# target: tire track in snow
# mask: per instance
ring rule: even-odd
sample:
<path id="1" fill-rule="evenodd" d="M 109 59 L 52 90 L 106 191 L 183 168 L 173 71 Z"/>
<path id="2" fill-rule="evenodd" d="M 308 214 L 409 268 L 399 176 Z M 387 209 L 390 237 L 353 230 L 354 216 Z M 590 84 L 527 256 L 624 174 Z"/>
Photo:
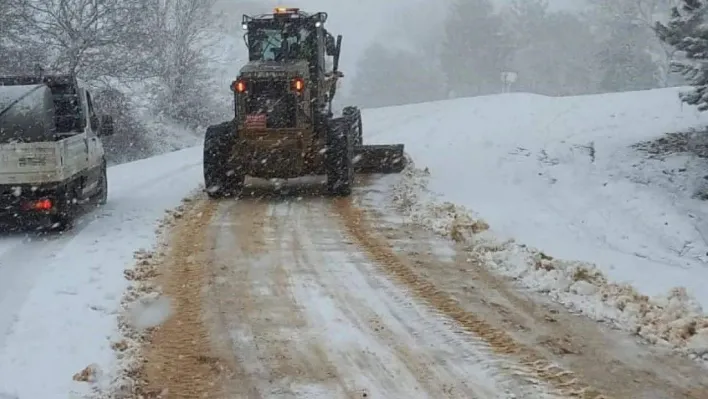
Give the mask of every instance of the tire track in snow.
<path id="1" fill-rule="evenodd" d="M 457 398 L 550 397 L 542 383 L 536 382 L 525 384 L 521 380 L 509 376 L 506 370 L 515 369 L 509 360 L 500 358 L 493 353 L 484 342 L 467 339 L 451 325 L 450 320 L 428 311 L 386 279 L 381 277 L 377 269 L 367 261 L 366 254 L 360 252 L 355 244 L 350 244 L 353 248 L 342 255 L 348 259 L 342 264 L 351 265 L 357 271 L 339 272 L 318 271 L 316 278 L 317 287 L 335 300 L 352 324 L 366 328 L 368 335 L 375 338 L 382 347 L 390 348 L 396 357 L 402 360 L 432 399 L 444 393 L 446 398 Z M 321 248 L 310 253 L 319 255 L 320 260 L 309 262 L 314 265 L 339 265 L 327 254 L 333 251 L 323 244 L 341 227 L 336 221 L 323 228 L 313 216 L 328 213 L 329 209 L 314 209 L 308 213 L 304 221 L 310 234 L 297 234 L 307 247 Z M 336 287 L 349 287 L 338 291 Z"/>
<path id="2" fill-rule="evenodd" d="M 577 378 L 595 387 L 600 387 L 614 398 L 660 399 L 669 398 L 698 399 L 708 398 L 706 371 L 690 360 L 673 353 L 667 348 L 646 347 L 634 337 L 595 322 L 554 303 L 544 296 L 518 287 L 514 282 L 493 272 L 497 266 L 478 253 L 479 249 L 467 242 L 458 243 L 438 230 L 434 230 L 402 216 L 397 203 L 389 203 L 389 193 L 382 191 L 382 180 L 372 186 L 359 188 L 354 200 L 364 209 L 367 220 L 412 270 L 458 301 L 462 307 L 492 325 L 509 333 L 518 342 L 537 351 L 545 359 L 556 362 L 576 374 Z M 437 255 L 420 246 L 420 242 L 434 243 L 438 247 L 448 248 L 449 253 Z M 454 224 L 448 232 L 454 237 Z M 446 215 L 441 217 L 453 217 L 455 213 Z"/>
<path id="3" fill-rule="evenodd" d="M 6 336 L 11 333 L 17 312 L 29 295 L 34 283 L 34 278 L 39 275 L 57 259 L 63 249 L 90 224 L 95 221 L 89 218 L 97 211 L 85 208 L 78 216 L 75 225 L 71 230 L 59 233 L 49 233 L 29 232 L 23 237 L 16 237 L 17 232 L 0 239 L 0 350 L 4 346 Z M 63 293 L 70 296 L 72 293 Z"/>
<path id="4" fill-rule="evenodd" d="M 519 397 L 594 397 L 569 392 L 579 384 L 531 366 L 536 359 L 492 325 L 476 325 L 483 333 L 469 335 L 471 322 L 482 322 L 428 304 L 440 293 L 418 281 L 397 285 L 406 276 L 397 276 L 385 268 L 396 260 L 372 258 L 370 246 L 358 239 L 349 241 L 352 225 L 343 230 L 340 201 L 309 197 L 301 199 L 268 196 L 260 200 L 199 201 L 181 219 L 171 233 L 170 250 L 161 263 L 158 279 L 174 306 L 173 315 L 153 333 L 153 339 L 146 349 L 145 379 L 153 393 L 167 388 L 170 397 L 268 397 L 327 398 L 396 397 L 497 399 Z M 559 389 L 562 382 L 569 382 L 569 390 Z"/>
<path id="5" fill-rule="evenodd" d="M 292 238 L 295 247 L 311 249 L 297 251 L 296 263 L 301 273 L 309 275 L 303 290 L 299 290 L 298 296 L 306 303 L 328 302 L 328 307 L 334 309 L 346 323 L 365 334 L 367 338 L 360 340 L 365 343 L 363 351 L 369 350 L 377 354 L 377 360 L 362 359 L 382 375 L 397 376 L 408 380 L 398 384 L 411 387 L 420 396 L 424 391 L 429 398 L 444 392 L 451 398 L 461 397 L 455 394 L 462 382 L 447 375 L 443 376 L 428 368 L 426 363 L 431 364 L 433 360 L 408 346 L 412 342 L 401 334 L 404 329 L 387 314 L 381 314 L 389 306 L 378 299 L 379 295 L 372 295 L 379 286 L 371 285 L 362 277 L 359 263 L 367 261 L 360 256 L 349 256 L 343 252 L 341 240 L 337 240 L 336 226 L 322 224 L 321 215 L 328 212 L 328 205 L 319 201 L 315 204 L 311 203 L 303 204 L 308 208 L 292 227 L 295 231 Z M 374 396 L 390 397 L 395 392 L 403 394 L 395 385 L 385 386 L 380 381 L 378 386 L 375 376 L 378 372 L 366 377 L 373 382 L 348 381 L 354 390 L 358 386 L 369 387 L 361 389 Z M 332 323 L 333 315 L 323 315 L 321 311 L 312 309 L 307 312 L 321 325 L 326 326 Z M 470 389 L 466 389 L 466 397 L 478 398 Z M 361 371 L 351 370 L 344 375 L 355 375 Z M 376 346 L 368 341 L 376 340 Z M 357 270 L 350 270 L 352 264 Z M 321 270 L 324 265 L 327 270 Z"/>
<path id="6" fill-rule="evenodd" d="M 193 204 L 183 217 L 180 224 L 172 233 L 169 252 L 156 268 L 162 288 L 162 293 L 171 300 L 172 315 L 152 333 L 149 345 L 144 349 L 145 361 L 145 380 L 141 381 L 143 392 L 148 392 L 148 397 L 158 397 L 156 393 L 168 391 L 170 397 L 198 398 L 203 397 L 214 397 L 220 393 L 219 386 L 216 382 L 220 376 L 221 362 L 211 351 L 208 331 L 202 320 L 202 309 L 201 292 L 206 281 L 204 233 L 216 211 L 216 204 L 202 199 Z"/>
<path id="7" fill-rule="evenodd" d="M 4 346 L 5 337 L 11 333 L 17 312 L 28 296 L 33 286 L 34 277 L 41 273 L 53 261 L 53 257 L 70 241 L 71 237 L 61 237 L 60 239 L 40 240 L 31 240 L 10 238 L 7 251 L 0 255 L 0 349 Z"/>
<path id="8" fill-rule="evenodd" d="M 297 199 L 299 189 L 286 198 L 254 190 L 251 196 L 265 198 L 222 201 L 210 235 L 212 252 L 210 264 L 212 282 L 207 290 L 209 299 L 205 317 L 221 324 L 211 326 L 212 350 L 224 354 L 229 343 L 234 358 L 229 367 L 233 371 L 224 391 L 259 397 L 336 398 L 395 397 L 499 399 L 517 397 L 547 398 L 545 383 L 525 383 L 510 373 L 509 359 L 501 359 L 482 342 L 471 340 L 443 318 L 414 303 L 415 299 L 390 282 L 370 261 L 366 253 L 346 238 L 330 200 L 311 192 Z"/>
<path id="9" fill-rule="evenodd" d="M 18 236 L 14 233 L 0 237 L 0 348 L 3 347 L 5 338 L 12 330 L 16 313 L 27 298 L 33 285 L 34 278 L 53 263 L 62 250 L 90 224 L 99 222 L 102 213 L 114 211 L 116 201 L 130 199 L 130 195 L 143 188 L 152 186 L 156 183 L 176 174 L 182 173 L 186 170 L 200 166 L 202 163 L 192 163 L 167 172 L 148 180 L 142 180 L 138 179 L 121 187 L 120 195 L 116 196 L 110 194 L 109 203 L 97 209 L 89 204 L 81 207 L 74 226 L 71 230 L 59 233 L 36 233 L 32 231 L 28 232 L 23 236 Z M 109 175 L 110 191 L 115 184 Z M 112 174 L 112 169 L 121 165 L 109 167 L 109 174 Z"/>
<path id="10" fill-rule="evenodd" d="M 216 305 L 216 311 L 222 315 L 224 325 L 219 327 L 222 337 L 228 335 L 232 352 L 241 371 L 240 375 L 228 384 L 232 391 L 245 382 L 250 388 L 252 395 L 258 397 L 270 397 L 277 395 L 317 397 L 319 392 L 325 392 L 324 397 L 330 397 L 327 392 L 343 393 L 336 370 L 330 363 L 318 340 L 303 317 L 301 305 L 295 301 L 290 288 L 292 265 L 288 260 L 292 258 L 294 249 L 288 246 L 286 225 L 280 219 L 292 217 L 285 208 L 285 214 L 278 214 L 264 202 L 244 200 L 236 202 L 227 202 L 222 209 L 223 221 L 219 223 L 215 246 L 217 256 L 213 266 L 215 278 L 213 300 Z"/>
<path id="11" fill-rule="evenodd" d="M 572 398 L 593 399 L 609 398 L 602 391 L 578 380 L 574 373 L 563 369 L 547 359 L 534 349 L 524 346 L 517 342 L 506 332 L 496 328 L 475 315 L 465 310 L 448 294 L 438 289 L 431 283 L 417 274 L 400 258 L 392 251 L 389 245 L 374 234 L 368 226 L 362 210 L 353 206 L 350 199 L 338 199 L 335 203 L 335 207 L 349 233 L 381 268 L 406 287 L 418 298 L 427 303 L 443 315 L 453 320 L 462 328 L 474 336 L 483 339 L 496 354 L 518 358 L 520 367 L 516 367 L 516 373 L 532 381 L 545 382 L 555 387 L 558 395 Z"/>

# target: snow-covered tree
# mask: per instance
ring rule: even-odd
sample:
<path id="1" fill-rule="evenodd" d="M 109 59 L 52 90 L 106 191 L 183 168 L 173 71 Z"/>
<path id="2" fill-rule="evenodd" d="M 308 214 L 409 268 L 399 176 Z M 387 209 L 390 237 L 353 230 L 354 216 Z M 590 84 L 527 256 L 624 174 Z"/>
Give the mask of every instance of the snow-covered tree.
<path id="1" fill-rule="evenodd" d="M 141 59 L 134 53 L 131 28 L 136 25 L 136 21 L 141 15 L 141 0 L 4 0 L 12 4 L 15 14 L 17 30 L 15 41 L 24 48 L 41 45 L 50 63 L 47 69 L 64 73 L 76 74 L 87 80 L 93 80 L 105 77 L 121 77 L 134 74 L 134 65 Z"/>
<path id="2" fill-rule="evenodd" d="M 597 55 L 600 60 L 604 70 L 604 75 L 600 83 L 601 90 L 607 92 L 641 90 L 659 87 L 659 69 L 647 49 L 644 32 L 640 27 L 630 22 L 618 22 L 610 28 L 609 36 L 602 44 L 603 48 Z"/>
<path id="3" fill-rule="evenodd" d="M 517 91 L 524 91 L 548 95 L 575 95 L 596 92 L 599 66 L 593 50 L 597 45 L 587 23 L 577 16 L 569 13 L 549 11 L 547 0 L 515 0 L 510 7 L 502 13 L 506 27 L 514 49 L 508 65 L 510 69 L 518 74 L 518 80 L 511 89 Z"/>
<path id="4" fill-rule="evenodd" d="M 145 126 L 136 119 L 131 101 L 124 93 L 114 88 L 106 87 L 94 92 L 94 105 L 101 114 L 111 115 L 114 120 L 115 135 L 102 138 L 108 162 L 112 164 L 127 162 L 140 159 L 153 153 L 153 149 L 150 140 L 150 135 Z"/>
<path id="5" fill-rule="evenodd" d="M 0 68 L 0 73 L 7 74 L 17 74 L 24 70 L 31 68 L 36 64 L 44 64 L 46 59 L 44 46 L 37 43 L 22 44 L 18 42 L 21 37 L 20 29 L 21 29 L 20 19 L 21 11 L 20 5 L 14 0 L 0 0 L 0 38 Z"/>
<path id="6" fill-rule="evenodd" d="M 207 51 L 214 38 L 210 27 L 216 20 L 213 10 L 215 0 L 143 0 L 147 3 L 144 28 L 146 37 L 150 37 L 153 60 L 151 64 L 153 74 L 157 79 L 157 84 L 152 87 L 159 108 L 166 115 L 195 128 L 210 122 L 213 118 L 210 81 L 209 56 Z"/>
<path id="7" fill-rule="evenodd" d="M 0 0 L 0 73 L 32 73 L 35 64 L 40 64 L 49 73 L 73 73 L 94 88 L 94 99 L 116 118 L 116 136 L 107 140 L 107 147 L 118 152 L 128 154 L 130 158 L 149 155 L 147 143 L 135 134 L 146 136 L 143 116 L 161 115 L 195 129 L 214 120 L 213 84 L 209 61 L 208 36 L 216 29 L 212 9 L 214 0 Z M 109 155 L 114 160 L 126 160 L 112 151 Z M 228 102 L 224 101 L 223 109 L 231 108 Z"/>
<path id="8" fill-rule="evenodd" d="M 440 0 L 440 3 L 431 3 L 424 0 L 413 0 L 409 7 L 396 10 L 386 17 L 387 24 L 381 29 L 377 36 L 383 39 L 367 47 L 356 62 L 352 80 L 347 79 L 347 98 L 343 99 L 342 104 L 351 103 L 366 107 L 377 107 L 439 100 L 447 97 L 447 90 L 440 63 L 440 45 L 444 36 L 443 25 L 446 11 L 439 6 L 449 0 Z"/>
<path id="9" fill-rule="evenodd" d="M 505 71 L 513 49 L 509 38 L 504 28 L 502 18 L 496 14 L 491 0 L 457 0 L 452 5 L 445 23 L 445 37 L 441 51 L 441 62 L 448 86 L 458 96 L 467 96 L 491 94 L 500 92 L 502 88 L 500 77 L 501 72 Z"/>
<path id="10" fill-rule="evenodd" d="M 17 18 L 16 17 L 17 10 L 12 2 L 8 0 L 0 0 L 0 20 L 4 21 L 0 26 L 0 38 L 4 39 L 8 38 L 16 27 Z"/>
<path id="11" fill-rule="evenodd" d="M 688 104 L 697 106 L 700 111 L 708 110 L 708 27 L 706 23 L 706 16 L 708 12 L 708 3 L 704 0 L 682 0 L 680 7 L 674 7 L 670 21 L 666 24 L 657 23 L 656 30 L 660 39 L 683 53 L 686 58 L 673 61 L 672 66 L 688 80 L 693 87 L 692 91 L 680 94 L 681 99 Z"/>
<path id="12" fill-rule="evenodd" d="M 439 61 L 441 45 L 445 35 L 444 26 L 446 11 L 445 7 L 450 4 L 452 0 L 438 0 L 433 2 L 425 0 L 411 0 L 406 7 L 398 8 L 385 18 L 386 24 L 379 37 L 385 38 L 385 43 L 401 47 L 416 52 L 429 59 Z"/>
<path id="13" fill-rule="evenodd" d="M 602 50 L 596 54 L 602 62 L 606 72 L 601 84 L 604 91 L 616 91 L 635 90 L 672 85 L 672 77 L 669 72 L 669 66 L 673 56 L 673 49 L 658 40 L 653 30 L 655 23 L 668 15 L 672 0 L 593 0 L 592 17 L 598 37 L 602 43 Z"/>
<path id="14" fill-rule="evenodd" d="M 515 49 L 524 48 L 532 44 L 539 39 L 545 40 L 547 35 L 548 30 L 545 25 L 549 15 L 548 4 L 548 0 L 512 0 L 510 6 L 505 9 L 502 15 L 506 27 L 509 31 L 509 35 L 513 42 Z M 542 35 L 545 37 L 538 37 Z"/>
<path id="15" fill-rule="evenodd" d="M 390 48 L 378 43 L 367 48 L 357 64 L 356 74 L 351 86 L 350 101 L 362 107 L 379 107 L 439 100 L 445 98 L 446 94 L 445 87 L 433 59 L 427 58 L 425 54 L 403 49 Z"/>

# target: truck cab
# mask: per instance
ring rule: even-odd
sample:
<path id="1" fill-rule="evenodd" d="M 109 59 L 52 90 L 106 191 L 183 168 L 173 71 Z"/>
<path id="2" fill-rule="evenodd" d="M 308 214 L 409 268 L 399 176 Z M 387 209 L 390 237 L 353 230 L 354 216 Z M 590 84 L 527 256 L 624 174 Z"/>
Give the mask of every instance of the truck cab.
<path id="1" fill-rule="evenodd" d="M 23 219 L 27 218 L 48 220 L 53 227 L 68 227 L 76 214 L 79 205 L 93 199 L 101 204 L 107 201 L 107 181 L 105 153 L 101 137 L 113 134 L 113 122 L 110 116 L 99 117 L 95 109 L 90 91 L 72 75 L 54 75 L 50 76 L 10 76 L 0 77 L 0 218 Z"/>

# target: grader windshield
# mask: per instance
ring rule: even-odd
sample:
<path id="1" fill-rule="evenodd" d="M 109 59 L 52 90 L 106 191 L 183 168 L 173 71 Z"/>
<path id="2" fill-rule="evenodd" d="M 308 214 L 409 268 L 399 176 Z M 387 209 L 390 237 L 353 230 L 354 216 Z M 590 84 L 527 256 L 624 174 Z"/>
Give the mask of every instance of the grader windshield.
<path id="1" fill-rule="evenodd" d="M 291 33 L 292 29 L 288 27 L 284 29 L 276 28 L 257 28 L 248 33 L 249 61 L 280 61 L 296 59 L 307 59 L 309 55 L 304 49 L 309 32 L 304 28 L 299 28 L 295 34 Z"/>
<path id="2" fill-rule="evenodd" d="M 310 60 L 317 42 L 317 28 L 326 21 L 326 13 L 319 13 L 312 15 L 300 12 L 297 8 L 276 8 L 274 14 L 267 14 L 255 17 L 243 15 L 243 28 L 247 31 L 244 37 L 249 51 L 249 61 L 276 61 L 299 60 Z"/>

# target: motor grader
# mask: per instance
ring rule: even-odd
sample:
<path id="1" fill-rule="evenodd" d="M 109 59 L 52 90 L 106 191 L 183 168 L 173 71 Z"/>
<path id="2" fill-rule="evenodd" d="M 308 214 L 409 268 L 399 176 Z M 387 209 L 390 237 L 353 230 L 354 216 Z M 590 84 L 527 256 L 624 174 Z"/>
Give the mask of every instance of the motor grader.
<path id="1" fill-rule="evenodd" d="M 234 119 L 208 128 L 204 140 L 203 168 L 206 191 L 211 198 L 237 196 L 242 192 L 246 176 L 265 179 L 285 179 L 313 175 L 326 176 L 326 191 L 328 195 L 341 196 L 350 195 L 356 173 L 398 173 L 405 167 L 404 144 L 386 145 L 363 145 L 362 118 L 359 108 L 350 106 L 345 107 L 340 116 L 334 117 L 332 106 L 338 80 L 344 76 L 338 69 L 342 38 L 339 34 L 336 39 L 324 28 L 328 15 L 323 12 L 308 14 L 296 8 L 276 8 L 273 13 L 256 16 L 243 15 L 244 40 L 247 46 L 249 59 L 230 86 L 234 96 Z"/>

